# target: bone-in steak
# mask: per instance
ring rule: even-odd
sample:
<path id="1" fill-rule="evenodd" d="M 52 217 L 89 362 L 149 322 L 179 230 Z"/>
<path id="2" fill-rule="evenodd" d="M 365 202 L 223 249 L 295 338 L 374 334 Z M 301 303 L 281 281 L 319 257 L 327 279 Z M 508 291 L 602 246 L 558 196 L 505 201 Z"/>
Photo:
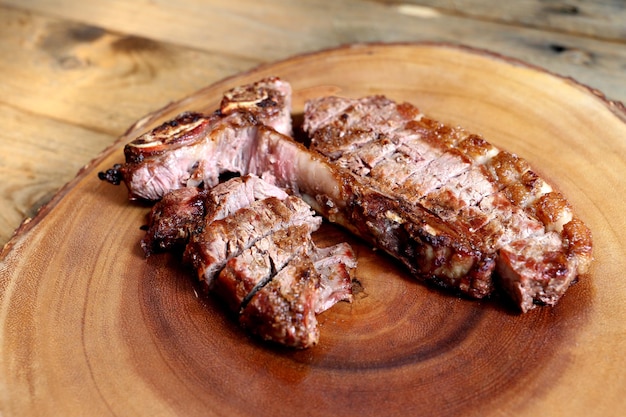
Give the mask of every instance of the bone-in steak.
<path id="1" fill-rule="evenodd" d="M 173 189 L 198 186 L 210 188 L 218 184 L 220 175 L 225 172 L 243 174 L 248 173 L 247 162 L 251 156 L 250 146 L 256 134 L 257 127 L 261 124 L 269 126 L 286 135 L 292 134 L 292 126 L 290 114 L 291 102 L 291 86 L 278 78 L 267 78 L 250 85 L 234 88 L 226 93 L 220 109 L 209 115 L 192 112 L 186 112 L 135 139 L 124 147 L 126 162 L 99 174 L 100 179 L 116 184 L 123 182 L 127 185 L 130 199 L 158 200 Z"/>

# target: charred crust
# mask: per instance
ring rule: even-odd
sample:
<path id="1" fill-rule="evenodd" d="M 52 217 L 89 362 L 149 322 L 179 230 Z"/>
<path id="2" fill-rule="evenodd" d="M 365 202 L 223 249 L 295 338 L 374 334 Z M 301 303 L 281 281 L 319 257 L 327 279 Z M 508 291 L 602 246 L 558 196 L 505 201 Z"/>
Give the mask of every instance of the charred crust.
<path id="1" fill-rule="evenodd" d="M 418 108 L 415 106 L 409 103 L 404 102 L 399 104 L 398 103 L 397 109 L 400 115 L 404 118 L 408 120 L 414 119 L 420 116 L 420 112 Z"/>
<path id="2" fill-rule="evenodd" d="M 127 163 L 140 163 L 145 159 L 143 158 L 162 154 L 169 150 L 192 142 L 202 137 L 201 133 L 203 132 L 214 116 L 207 117 L 201 113 L 193 112 L 185 112 L 180 114 L 173 119 L 165 122 L 146 133 L 129 143 L 123 148 Z"/>
<path id="3" fill-rule="evenodd" d="M 489 161 L 488 165 L 494 177 L 495 181 L 503 187 L 515 182 L 519 179 L 521 175 L 530 169 L 530 168 L 527 162 L 516 155 L 505 151 L 501 151 Z"/>
<path id="4" fill-rule="evenodd" d="M 429 246 L 434 247 L 446 247 L 452 243 L 450 237 L 445 235 L 439 234 L 435 234 L 427 232 L 424 227 L 411 223 L 406 223 L 406 230 L 411 236 L 419 238 L 420 241 Z"/>
<path id="5" fill-rule="evenodd" d="M 121 164 L 115 164 L 113 167 L 105 171 L 98 173 L 98 178 L 103 181 L 106 181 L 114 185 L 118 185 L 125 179 L 121 170 L 122 166 Z"/>
<path id="6" fill-rule="evenodd" d="M 556 222 L 565 209 L 570 208 L 568 203 L 562 195 L 556 192 L 551 192 L 541 196 L 535 204 L 535 212 L 538 219 L 544 224 L 550 224 Z"/>
<path id="7" fill-rule="evenodd" d="M 127 163 L 138 164 L 143 162 L 145 158 L 144 153 L 139 151 L 136 147 L 129 144 L 124 146 L 124 152 L 125 158 Z M 156 153 L 152 152 L 151 154 L 153 155 Z"/>
<path id="8" fill-rule="evenodd" d="M 579 218 L 575 218 L 563 226 L 563 235 L 566 239 L 570 248 L 583 253 L 590 253 L 592 249 L 592 237 L 591 232 L 585 224 Z"/>
<path id="9" fill-rule="evenodd" d="M 592 234 L 590 230 L 580 219 L 575 217 L 571 221 L 564 225 L 562 233 L 568 257 L 575 257 L 577 260 L 577 271 L 579 274 L 583 274 L 587 272 L 593 259 L 592 250 Z"/>
<path id="10" fill-rule="evenodd" d="M 260 108 L 276 107 L 278 106 L 278 102 L 269 97 L 268 97 L 256 103 L 256 106 Z"/>
<path id="11" fill-rule="evenodd" d="M 185 112 L 180 114 L 173 119 L 165 122 L 161 125 L 153 129 L 152 133 L 155 135 L 166 134 L 170 133 L 170 129 L 183 125 L 195 123 L 204 117 L 201 113 L 193 112 Z"/>

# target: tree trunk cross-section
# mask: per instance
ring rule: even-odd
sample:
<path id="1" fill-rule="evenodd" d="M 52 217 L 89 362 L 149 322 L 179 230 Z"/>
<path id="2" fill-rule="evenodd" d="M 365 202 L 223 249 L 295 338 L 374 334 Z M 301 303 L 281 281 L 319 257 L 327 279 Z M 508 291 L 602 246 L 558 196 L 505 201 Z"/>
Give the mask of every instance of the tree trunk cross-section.
<path id="1" fill-rule="evenodd" d="M 625 306 L 626 233 L 621 222 L 626 171 L 626 112 L 580 84 L 507 59 L 475 50 L 434 44 L 374 44 L 341 48 L 291 58 L 223 80 L 171 104 L 139 121 L 112 147 L 72 180 L 4 249 L 0 266 L 0 409 L 3 415 L 185 415 L 189 416 L 398 415 L 460 416 L 615 415 L 626 408 L 625 382 L 621 371 L 626 367 Z M 590 227 L 597 242 L 593 266 L 554 308 L 541 308 L 518 316 L 499 300 L 472 301 L 454 297 L 416 282 L 397 263 L 334 227 L 326 225 L 314 236 L 320 247 L 348 239 L 360 257 L 356 275 L 363 287 L 352 304 L 340 304 L 319 316 L 323 334 L 317 347 L 304 351 L 283 350 L 249 339 L 215 298 L 202 296 L 188 271 L 167 254 L 144 258 L 139 245 L 147 207 L 127 201 L 127 190 L 97 180 L 97 173 L 123 160 L 123 144 L 184 110 L 213 111 L 226 89 L 274 74 L 290 82 L 294 89 L 294 115 L 301 115 L 305 99 L 327 93 L 354 97 L 377 93 L 412 102 L 431 117 L 478 132 L 498 147 L 519 154 L 568 197 L 576 212 Z"/>

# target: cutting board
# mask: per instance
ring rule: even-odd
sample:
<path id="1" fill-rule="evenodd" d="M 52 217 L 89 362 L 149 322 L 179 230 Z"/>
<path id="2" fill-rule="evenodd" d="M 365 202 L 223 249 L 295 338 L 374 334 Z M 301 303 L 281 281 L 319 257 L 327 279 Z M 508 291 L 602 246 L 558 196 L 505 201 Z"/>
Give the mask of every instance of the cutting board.
<path id="1" fill-rule="evenodd" d="M 625 198 L 626 192 L 626 112 L 621 104 L 607 101 L 600 93 L 532 66 L 483 51 L 441 44 L 369 44 L 350 46 L 299 56 L 231 77 L 169 105 L 137 121 L 112 147 L 84 168 L 32 221 L 23 224 L 3 251 L 0 267 L 0 413 L 4 416 L 42 415 L 329 416 L 419 415 L 436 416 L 498 416 L 509 415 L 618 416 L 626 410 L 626 252 Z M 359 264 L 356 274 L 362 286 L 352 303 L 341 303 L 319 316 L 322 334 L 318 345 L 308 350 L 292 350 L 268 345 L 246 335 L 216 297 L 204 293 L 176 256 L 165 254 L 145 258 L 139 246 L 148 206 L 128 201 L 126 190 L 98 180 L 97 173 L 123 161 L 123 144 L 184 110 L 214 111 L 225 89 L 272 75 L 281 76 L 294 88 L 294 119 L 299 122 L 305 99 L 333 93 L 350 97 L 382 93 L 396 100 L 412 102 L 430 116 L 480 134 L 499 147 L 518 154 L 566 196 L 593 233 L 595 259 L 589 273 L 574 284 L 556 307 L 542 307 L 521 315 L 503 299 L 467 300 L 419 283 L 396 262 L 331 224 L 314 236 L 321 245 L 347 241 L 357 250 Z"/>

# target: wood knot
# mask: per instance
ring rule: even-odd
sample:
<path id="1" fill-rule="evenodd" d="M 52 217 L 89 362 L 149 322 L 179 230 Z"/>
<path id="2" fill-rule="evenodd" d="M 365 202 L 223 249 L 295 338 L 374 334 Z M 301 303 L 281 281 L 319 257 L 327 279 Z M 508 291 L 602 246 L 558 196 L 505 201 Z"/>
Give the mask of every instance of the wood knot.
<path id="1" fill-rule="evenodd" d="M 580 9 L 576 5 L 568 4 L 557 4 L 549 5 L 545 6 L 544 11 L 551 13 L 563 15 L 576 15 L 580 14 Z"/>
<path id="2" fill-rule="evenodd" d="M 593 64 L 594 58 L 592 53 L 578 48 L 573 48 L 559 44 L 550 44 L 549 49 L 565 59 L 571 63 L 578 65 L 588 65 Z"/>
<path id="3" fill-rule="evenodd" d="M 160 45 L 155 41 L 145 38 L 134 36 L 127 36 L 113 42 L 111 46 L 114 51 L 125 53 L 136 52 L 148 52 L 157 51 L 161 49 Z"/>
<path id="4" fill-rule="evenodd" d="M 105 30 L 99 27 L 87 25 L 76 25 L 68 29 L 69 38 L 70 37 L 74 40 L 81 42 L 91 42 L 96 40 L 100 38 L 105 35 Z"/>

